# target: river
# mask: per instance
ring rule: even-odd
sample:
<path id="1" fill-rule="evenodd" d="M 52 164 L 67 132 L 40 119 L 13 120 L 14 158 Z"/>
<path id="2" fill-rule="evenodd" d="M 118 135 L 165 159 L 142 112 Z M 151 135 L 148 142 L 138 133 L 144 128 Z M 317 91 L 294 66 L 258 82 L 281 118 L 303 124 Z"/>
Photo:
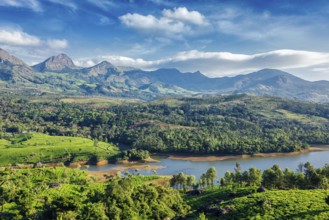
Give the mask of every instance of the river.
<path id="1" fill-rule="evenodd" d="M 264 157 L 259 158 L 255 157 L 249 158 L 237 158 L 219 161 L 204 161 L 200 162 L 184 160 L 175 160 L 167 158 L 160 158 L 158 163 L 151 163 L 150 166 L 163 166 L 164 168 L 156 170 L 156 173 L 160 175 L 169 175 L 178 173 L 183 172 L 190 175 L 194 175 L 198 178 L 204 173 L 211 167 L 215 167 L 218 173 L 219 177 L 222 177 L 226 171 L 233 171 L 236 163 L 240 163 L 243 171 L 253 167 L 263 170 L 267 169 L 271 167 L 275 164 L 277 164 L 283 169 L 288 168 L 294 171 L 297 169 L 299 164 L 309 162 L 317 168 L 322 167 L 327 163 L 329 163 L 329 151 L 324 151 L 312 152 L 291 156 L 292 155 L 286 156 Z M 93 171 L 103 171 L 115 168 L 121 167 L 124 165 L 111 164 L 99 167 L 95 166 L 91 166 L 86 170 Z M 137 171 L 143 175 L 150 175 L 154 174 L 154 171 L 150 170 L 140 170 Z M 135 172 L 133 169 L 128 172 Z"/>

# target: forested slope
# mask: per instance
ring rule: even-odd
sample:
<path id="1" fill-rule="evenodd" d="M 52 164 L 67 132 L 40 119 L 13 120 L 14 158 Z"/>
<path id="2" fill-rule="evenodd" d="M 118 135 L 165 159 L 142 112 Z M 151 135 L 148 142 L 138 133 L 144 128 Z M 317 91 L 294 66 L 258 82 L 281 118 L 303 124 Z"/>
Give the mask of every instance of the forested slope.
<path id="1" fill-rule="evenodd" d="M 101 141 L 117 143 L 134 148 L 146 149 L 155 152 L 211 153 L 224 153 L 235 154 L 265 152 L 284 152 L 297 151 L 307 147 L 311 144 L 329 144 L 329 105 L 303 102 L 271 97 L 258 97 L 243 95 L 233 95 L 202 98 L 192 98 L 162 99 L 147 103 L 132 101 L 119 101 L 98 98 L 58 99 L 49 97 L 36 99 L 16 98 L 3 96 L 0 102 L 0 136 L 5 137 L 12 133 L 19 133 L 23 131 L 35 131 L 55 135 L 87 137 Z"/>

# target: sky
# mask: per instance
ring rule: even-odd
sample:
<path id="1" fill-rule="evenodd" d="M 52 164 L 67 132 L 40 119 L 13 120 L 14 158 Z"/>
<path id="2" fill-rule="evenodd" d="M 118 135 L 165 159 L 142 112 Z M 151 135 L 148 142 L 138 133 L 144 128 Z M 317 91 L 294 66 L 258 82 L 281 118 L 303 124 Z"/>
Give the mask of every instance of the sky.
<path id="1" fill-rule="evenodd" d="M 308 80 L 329 80 L 329 1 L 324 0 L 181 0 L 28 0 L 0 0 L 0 47 L 31 65 L 38 63 L 53 55 L 64 53 L 69 55 L 78 66 L 91 66 L 105 60 L 119 66 L 130 66 L 147 70 L 153 70 L 159 68 L 177 68 L 184 72 L 194 72 L 199 71 L 210 77 L 232 76 L 251 72 L 266 68 L 273 68 L 283 70 Z"/>

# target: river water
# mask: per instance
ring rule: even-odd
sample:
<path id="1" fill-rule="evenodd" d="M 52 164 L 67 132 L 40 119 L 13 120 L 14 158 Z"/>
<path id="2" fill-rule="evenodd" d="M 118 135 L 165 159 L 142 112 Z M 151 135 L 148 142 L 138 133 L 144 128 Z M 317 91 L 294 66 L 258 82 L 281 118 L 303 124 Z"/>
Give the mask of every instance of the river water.
<path id="1" fill-rule="evenodd" d="M 199 162 L 180 160 L 175 160 L 167 158 L 163 158 L 157 163 L 150 163 L 150 166 L 163 166 L 164 168 L 156 170 L 156 173 L 160 175 L 169 175 L 178 173 L 183 172 L 189 175 L 194 175 L 198 178 L 204 173 L 211 167 L 215 167 L 218 173 L 219 177 L 222 177 L 226 171 L 234 171 L 234 167 L 237 162 L 241 164 L 242 171 L 247 170 L 253 167 L 263 170 L 270 168 L 275 164 L 277 164 L 283 169 L 288 168 L 294 171 L 297 169 L 299 164 L 309 162 L 314 165 L 314 167 L 318 168 L 323 166 L 327 163 L 329 163 L 329 150 L 327 151 L 311 152 L 303 154 L 292 156 L 283 156 L 255 158 L 245 158 L 247 159 L 239 158 L 220 161 Z M 95 166 L 91 166 L 86 170 L 95 171 L 102 171 L 112 169 L 118 167 L 122 167 L 122 165 L 109 164 L 109 165 L 99 167 Z M 150 175 L 154 174 L 154 171 L 150 170 L 140 170 L 137 171 L 143 175 Z M 134 170 L 128 171 L 134 173 Z"/>

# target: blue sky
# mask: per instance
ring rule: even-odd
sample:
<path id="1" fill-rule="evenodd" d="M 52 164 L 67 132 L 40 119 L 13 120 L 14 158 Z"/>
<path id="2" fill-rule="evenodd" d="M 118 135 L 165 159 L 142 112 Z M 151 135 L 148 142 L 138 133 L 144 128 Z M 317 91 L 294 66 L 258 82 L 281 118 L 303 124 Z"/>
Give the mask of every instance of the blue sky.
<path id="1" fill-rule="evenodd" d="M 329 2 L 325 0 L 247 0 L 176 0 L 170 1 L 158 0 L 5 0 L 0 0 L 0 47 L 17 56 L 29 64 L 34 64 L 59 53 L 65 53 L 72 57 L 76 64 L 84 66 L 94 65 L 103 60 L 107 60 L 117 65 L 127 65 L 147 69 L 154 69 L 164 67 L 174 67 L 184 71 L 194 72 L 199 70 L 210 77 L 215 77 L 245 73 L 264 68 L 275 68 L 285 70 L 308 80 L 329 80 Z"/>

